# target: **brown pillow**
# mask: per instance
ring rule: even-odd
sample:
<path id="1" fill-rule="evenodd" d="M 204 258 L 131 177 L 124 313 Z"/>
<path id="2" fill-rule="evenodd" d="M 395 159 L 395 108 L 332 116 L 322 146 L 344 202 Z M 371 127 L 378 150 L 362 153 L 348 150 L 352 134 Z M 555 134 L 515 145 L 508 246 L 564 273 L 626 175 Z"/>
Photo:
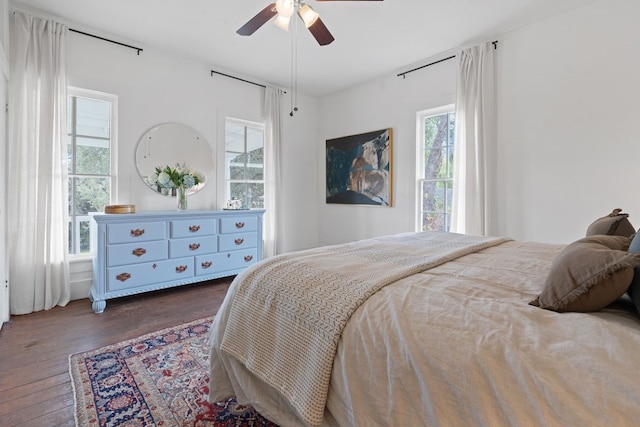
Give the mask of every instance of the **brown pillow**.
<path id="1" fill-rule="evenodd" d="M 536 299 L 528 303 L 534 306 L 558 312 L 574 311 L 579 312 L 587 312 L 600 310 L 616 300 L 627 290 L 633 278 L 634 272 L 634 267 L 640 265 L 640 253 L 634 254 L 626 252 L 631 241 L 630 237 L 595 235 L 578 240 L 565 247 L 554 259 L 543 289 Z"/>
<path id="2" fill-rule="evenodd" d="M 598 219 L 591 224 L 587 229 L 586 236 L 599 235 L 616 235 L 628 237 L 635 233 L 635 229 L 630 223 L 628 219 L 628 214 L 624 213 L 621 213 L 622 209 L 616 208 L 608 215 Z"/>

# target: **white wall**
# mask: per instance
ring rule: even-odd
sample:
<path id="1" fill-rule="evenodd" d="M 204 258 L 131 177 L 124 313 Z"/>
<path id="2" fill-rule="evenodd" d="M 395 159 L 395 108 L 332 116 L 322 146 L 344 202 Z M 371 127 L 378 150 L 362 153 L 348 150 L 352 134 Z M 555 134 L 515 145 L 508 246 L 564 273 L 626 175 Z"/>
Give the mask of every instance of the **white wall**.
<path id="1" fill-rule="evenodd" d="M 224 178 L 224 119 L 228 117 L 260 122 L 263 116 L 264 88 L 209 73 L 213 66 L 137 44 L 133 41 L 119 40 L 145 49 L 139 56 L 133 50 L 75 33 L 68 33 L 68 81 L 69 85 L 118 95 L 118 183 L 116 204 L 136 204 L 136 211 L 163 210 L 176 210 L 175 199 L 156 194 L 144 185 L 135 168 L 135 149 L 138 141 L 148 129 L 160 123 L 177 122 L 193 127 L 205 137 L 216 154 L 216 176 L 199 192 L 189 197 L 189 209 L 216 209 L 224 207 L 225 195 L 217 189 Z M 315 156 L 317 99 L 299 94 L 300 111 L 293 118 L 288 115 L 288 98 L 283 98 L 283 139 L 282 143 L 283 213 L 285 228 L 280 234 L 284 252 L 316 246 L 318 241 L 316 183 L 318 174 Z M 72 263 L 72 298 L 86 298 L 91 280 L 91 266 L 87 261 Z M 77 28 L 97 35 L 114 38 L 85 28 Z"/>
<path id="2" fill-rule="evenodd" d="M 631 223 L 640 228 L 640 198 L 636 197 L 638 179 L 635 162 L 640 156 L 640 143 L 637 123 L 640 116 L 640 86 L 637 82 L 640 65 L 640 26 L 637 21 L 640 16 L 640 3 L 636 0 L 604 0 L 591 5 L 505 35 L 499 47 L 499 135 L 501 198 L 501 216 L 502 232 L 518 239 L 566 243 L 583 236 L 590 222 L 618 207 L 629 213 Z"/>
<path id="3" fill-rule="evenodd" d="M 318 192 L 321 244 L 340 243 L 380 235 L 414 230 L 417 197 L 415 192 L 416 174 L 416 112 L 455 103 L 456 60 L 449 60 L 409 74 L 403 79 L 395 74 L 365 83 L 350 90 L 329 96 L 321 100 L 321 121 L 317 155 L 320 174 Z M 356 205 L 326 204 L 325 160 L 326 140 L 338 137 L 362 133 L 389 127 L 393 128 L 392 157 L 392 207 Z"/>
<path id="4" fill-rule="evenodd" d="M 640 199 L 636 197 L 637 179 L 634 164 L 640 153 L 637 124 L 640 113 L 640 86 L 637 82 L 640 59 L 638 52 L 640 4 L 637 0 L 604 0 L 554 18 L 518 29 L 501 36 L 497 52 L 498 134 L 498 213 L 499 233 L 521 240 L 567 243 L 583 236 L 589 223 L 618 206 L 630 213 L 631 224 L 640 227 Z M 382 208 L 324 204 L 324 154 L 322 146 L 318 148 L 320 234 L 323 245 L 378 235 L 413 230 L 415 210 L 415 153 L 416 130 L 415 115 L 417 111 L 454 102 L 456 59 L 409 74 L 405 80 L 395 76 L 387 76 L 321 100 L 320 146 L 325 139 L 387 127 L 394 127 L 394 208 Z"/>

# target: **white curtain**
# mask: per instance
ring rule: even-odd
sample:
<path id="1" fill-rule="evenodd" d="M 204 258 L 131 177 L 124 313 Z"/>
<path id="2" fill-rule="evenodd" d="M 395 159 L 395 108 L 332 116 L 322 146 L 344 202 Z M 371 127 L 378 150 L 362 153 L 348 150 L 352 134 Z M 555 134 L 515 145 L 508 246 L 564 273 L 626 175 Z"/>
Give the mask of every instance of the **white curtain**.
<path id="1" fill-rule="evenodd" d="M 68 255 L 68 207 L 66 129 L 66 27 L 59 23 L 31 16 L 21 12 L 15 12 L 11 77 L 9 92 L 9 130 L 7 188 L 9 270 L 11 314 L 24 314 L 66 304 L 70 298 Z"/>
<path id="2" fill-rule="evenodd" d="M 454 183 L 452 206 L 451 232 L 481 235 L 489 235 L 495 232 L 492 225 L 494 221 L 495 185 L 494 179 L 495 169 L 494 165 L 496 138 L 495 131 L 494 46 L 490 41 L 471 48 L 465 49 L 460 53 L 458 73 L 455 120 Z"/>
<path id="3" fill-rule="evenodd" d="M 265 148 L 264 152 L 265 162 L 265 201 L 264 234 L 264 257 L 272 256 L 279 253 L 279 249 L 277 236 L 280 229 L 279 224 L 281 217 L 279 206 L 281 201 L 280 190 L 282 185 L 280 167 L 280 144 L 282 128 L 281 109 L 281 98 L 284 91 L 267 86 L 265 94 Z"/>

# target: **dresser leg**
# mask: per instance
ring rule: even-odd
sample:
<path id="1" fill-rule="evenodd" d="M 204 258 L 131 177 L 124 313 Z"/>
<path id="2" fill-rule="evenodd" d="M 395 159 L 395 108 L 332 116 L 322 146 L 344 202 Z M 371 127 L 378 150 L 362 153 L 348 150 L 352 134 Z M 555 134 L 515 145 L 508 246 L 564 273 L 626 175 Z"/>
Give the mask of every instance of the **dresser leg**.
<path id="1" fill-rule="evenodd" d="M 94 300 L 92 303 L 92 308 L 95 313 L 102 313 L 106 307 L 106 300 Z"/>

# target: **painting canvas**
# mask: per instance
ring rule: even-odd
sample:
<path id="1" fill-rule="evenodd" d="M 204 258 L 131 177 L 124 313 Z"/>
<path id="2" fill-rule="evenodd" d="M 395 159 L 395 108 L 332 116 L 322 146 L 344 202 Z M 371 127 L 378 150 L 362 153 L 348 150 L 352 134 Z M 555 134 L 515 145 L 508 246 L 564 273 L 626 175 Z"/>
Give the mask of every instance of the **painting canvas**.
<path id="1" fill-rule="evenodd" d="M 379 205 L 392 207 L 391 178 L 392 128 L 387 128 L 370 132 L 326 140 L 326 203 Z"/>

